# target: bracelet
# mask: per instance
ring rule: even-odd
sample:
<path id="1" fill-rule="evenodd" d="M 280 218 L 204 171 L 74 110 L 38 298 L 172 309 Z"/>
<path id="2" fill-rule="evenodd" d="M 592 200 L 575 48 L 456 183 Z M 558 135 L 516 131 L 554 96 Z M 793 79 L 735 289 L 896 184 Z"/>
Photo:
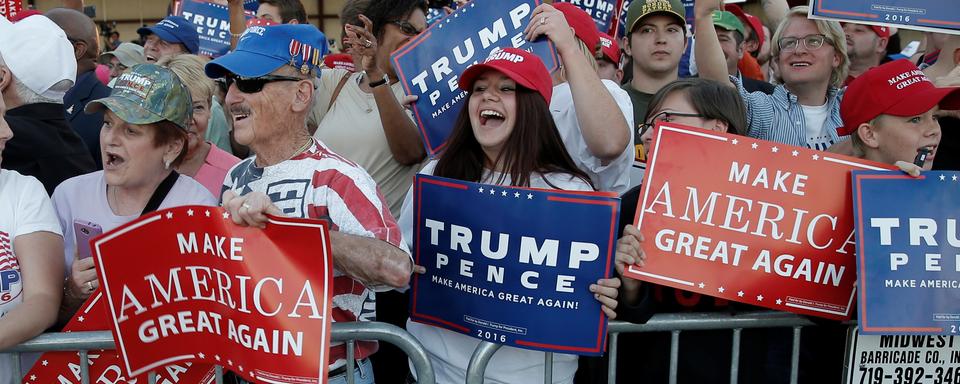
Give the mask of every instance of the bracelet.
<path id="1" fill-rule="evenodd" d="M 388 81 L 388 77 L 385 73 L 383 77 L 383 78 L 379 80 L 375 81 L 371 81 L 367 84 L 371 88 L 375 88 L 383 85 L 387 83 Z M 369 77 L 367 77 L 368 79 L 369 81 Z"/>
<path id="2" fill-rule="evenodd" d="M 239 39 L 243 34 L 244 33 L 230 33 L 231 37 Z"/>

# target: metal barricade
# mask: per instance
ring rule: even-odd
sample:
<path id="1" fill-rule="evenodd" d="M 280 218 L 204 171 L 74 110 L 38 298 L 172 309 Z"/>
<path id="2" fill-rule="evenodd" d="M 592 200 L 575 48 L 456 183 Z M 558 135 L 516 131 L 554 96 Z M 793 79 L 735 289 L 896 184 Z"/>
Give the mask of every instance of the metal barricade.
<path id="1" fill-rule="evenodd" d="M 649 332 L 671 332 L 671 344 L 669 372 L 669 384 L 676 384 L 679 349 L 679 336 L 682 331 L 732 329 L 733 346 L 731 354 L 730 379 L 731 384 L 736 384 L 739 371 L 739 359 L 741 330 L 751 328 L 793 328 L 793 338 L 790 379 L 791 384 L 796 384 L 798 378 L 801 328 L 816 325 L 806 318 L 790 313 L 769 311 L 730 315 L 719 313 L 691 313 L 655 314 L 646 324 L 636 324 L 618 321 L 611 321 L 608 326 L 608 353 L 609 357 L 608 370 L 608 384 L 616 383 L 618 338 L 620 333 Z M 482 384 L 484 373 L 490 360 L 501 345 L 483 341 L 474 351 L 467 370 L 467 384 Z M 545 353 L 545 362 L 544 383 L 552 383 L 552 353 Z"/>
<path id="2" fill-rule="evenodd" d="M 410 360 L 418 376 L 418 384 L 435 384 L 435 376 L 433 368 L 421 343 L 403 329 L 390 324 L 377 322 L 338 322 L 331 325 L 331 341 L 346 341 L 347 351 L 347 384 L 354 384 L 355 358 L 355 340 L 375 340 L 392 344 L 403 350 Z M 19 353 L 58 351 L 79 351 L 81 380 L 82 384 L 90 384 L 87 350 L 115 349 L 114 340 L 110 331 L 95 331 L 91 332 L 47 333 L 6 350 L 0 352 L 4 357 L 12 354 L 17 357 L 14 372 L 20 378 L 23 370 L 19 365 Z M 216 368 L 216 384 L 223 384 L 223 369 L 219 364 Z M 156 375 L 151 372 L 149 376 L 149 384 L 156 384 Z"/>

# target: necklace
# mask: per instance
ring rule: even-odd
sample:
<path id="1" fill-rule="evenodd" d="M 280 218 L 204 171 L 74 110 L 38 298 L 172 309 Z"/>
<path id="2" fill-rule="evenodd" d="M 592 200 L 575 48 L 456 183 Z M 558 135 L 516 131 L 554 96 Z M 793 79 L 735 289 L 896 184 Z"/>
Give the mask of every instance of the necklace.
<path id="1" fill-rule="evenodd" d="M 307 142 L 291 155 L 287 160 L 289 160 L 293 158 L 307 150 L 313 143 L 313 139 L 311 137 Z"/>

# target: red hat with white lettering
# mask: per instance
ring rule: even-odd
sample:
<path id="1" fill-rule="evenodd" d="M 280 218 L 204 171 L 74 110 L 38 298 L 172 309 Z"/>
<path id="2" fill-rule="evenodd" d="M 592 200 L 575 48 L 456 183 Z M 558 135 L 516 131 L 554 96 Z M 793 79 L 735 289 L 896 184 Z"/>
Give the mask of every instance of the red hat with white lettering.
<path id="1" fill-rule="evenodd" d="M 549 105 L 552 95 L 552 79 L 548 70 L 540 58 L 533 54 L 517 48 L 496 49 L 488 56 L 482 64 L 473 64 L 463 72 L 458 81 L 459 87 L 463 90 L 472 91 L 472 86 L 477 77 L 490 70 L 495 70 L 504 74 L 520 85 L 539 93 Z"/>
<path id="2" fill-rule="evenodd" d="M 601 32 L 600 35 L 600 42 L 603 54 L 610 61 L 615 65 L 619 67 L 620 60 L 621 56 L 620 52 L 620 48 L 616 40 L 609 35 Z"/>
<path id="3" fill-rule="evenodd" d="M 573 4 L 565 2 L 553 2 L 553 7 L 563 13 L 568 24 L 574 31 L 575 36 L 583 42 L 591 52 L 596 53 L 598 44 L 600 44 L 600 36 L 595 22 L 591 16 L 582 9 Z"/>
<path id="4" fill-rule="evenodd" d="M 860 124 L 866 123 L 882 114 L 898 116 L 913 116 L 923 114 L 937 105 L 946 110 L 960 110 L 960 88 L 954 87 L 937 88 L 910 60 L 900 59 L 872 68 L 855 79 L 847 87 L 840 106 L 840 113 L 845 126 L 837 129 L 839 135 L 849 135 L 856 131 Z"/>

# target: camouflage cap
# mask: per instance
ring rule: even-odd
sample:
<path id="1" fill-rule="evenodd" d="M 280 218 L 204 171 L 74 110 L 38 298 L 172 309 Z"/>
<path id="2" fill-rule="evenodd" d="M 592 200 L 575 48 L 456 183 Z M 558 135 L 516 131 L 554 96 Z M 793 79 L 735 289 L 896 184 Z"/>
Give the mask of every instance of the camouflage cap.
<path id="1" fill-rule="evenodd" d="M 675 18 L 679 25 L 686 27 L 686 21 L 685 16 L 686 12 L 681 0 L 633 0 L 629 5 L 627 13 L 626 34 L 631 34 L 637 26 L 638 21 L 651 14 L 663 14 Z"/>
<path id="2" fill-rule="evenodd" d="M 108 108 L 121 119 L 132 124 L 150 124 L 168 120 L 187 131 L 192 114 L 192 100 L 189 92 L 175 73 L 166 68 L 151 64 L 140 64 L 132 67 L 130 71 L 119 76 L 109 97 L 99 99 L 89 102 L 85 108 L 86 113 L 94 113 Z"/>

